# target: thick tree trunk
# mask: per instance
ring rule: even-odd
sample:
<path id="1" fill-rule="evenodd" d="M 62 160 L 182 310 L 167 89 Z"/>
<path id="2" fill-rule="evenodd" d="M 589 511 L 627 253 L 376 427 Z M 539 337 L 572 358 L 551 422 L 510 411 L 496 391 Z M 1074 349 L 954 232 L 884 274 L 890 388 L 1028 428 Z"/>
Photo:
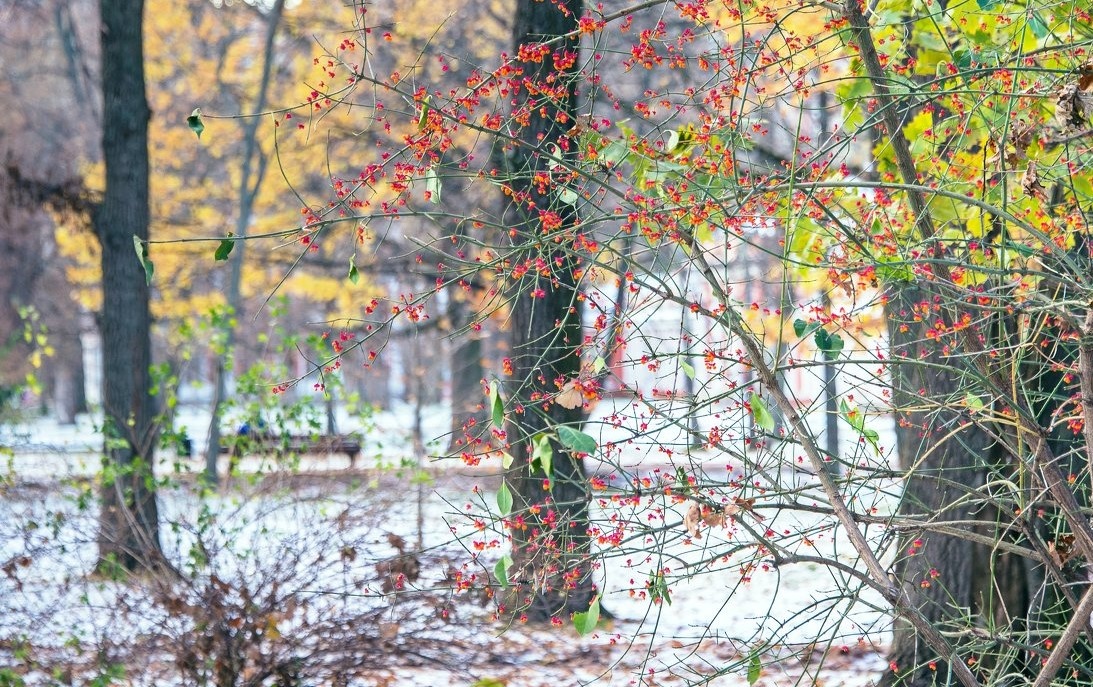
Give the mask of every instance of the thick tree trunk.
<path id="1" fill-rule="evenodd" d="M 149 291 L 144 270 L 134 253 L 134 237 L 147 242 L 149 229 L 149 190 L 148 123 L 150 115 L 145 93 L 142 30 L 142 0 L 101 0 L 102 82 L 104 101 L 103 146 L 106 182 L 103 200 L 93 220 L 102 249 L 103 309 L 101 324 L 103 348 L 105 452 L 99 541 L 100 569 L 109 570 L 119 565 L 131 571 L 161 561 L 157 508 L 153 472 L 156 439 L 155 404 L 150 390 L 150 328 Z"/>
<path id="2" fill-rule="evenodd" d="M 984 432 L 972 426 L 952 437 L 948 433 L 960 423 L 960 407 L 940 408 L 937 399 L 956 398 L 961 385 L 959 371 L 952 368 L 953 361 L 941 358 L 940 344 L 925 337 L 925 331 L 937 316 L 922 315 L 932 307 L 931 293 L 913 286 L 899 287 L 888 305 L 889 334 L 893 353 L 893 381 L 900 469 L 914 472 L 906 481 L 899 514 L 906 516 L 931 516 L 940 521 L 960 521 L 972 518 L 971 507 L 961 496 L 982 483 L 989 440 Z M 902 536 L 897 550 L 896 575 L 922 614 L 942 632 L 950 622 L 966 627 L 967 615 L 974 606 L 973 572 L 976 568 L 976 546 L 962 538 L 913 530 Z M 943 663 L 921 640 L 907 622 L 897 622 L 890 662 L 897 670 L 887 672 L 883 684 L 930 685 L 946 672 Z"/>
<path id="3" fill-rule="evenodd" d="M 531 178 L 550 169 L 543 155 L 571 149 L 571 144 L 564 135 L 574 124 L 575 90 L 572 68 L 559 72 L 550 55 L 537 62 L 521 62 L 523 85 L 515 97 L 515 106 L 527 119 L 518 133 L 519 141 L 509 159 L 510 185 L 516 198 L 507 211 L 518 248 L 512 262 L 529 266 L 527 274 L 511 288 L 512 375 L 510 389 L 514 412 L 508 432 L 514 463 L 506 478 L 515 488 L 512 579 L 520 609 L 536 622 L 587 610 L 595 591 L 589 568 L 588 494 L 583 461 L 552 441 L 552 479 L 547 484 L 546 475 L 533 461 L 531 438 L 557 425 L 578 426 L 584 417 L 581 408 L 565 408 L 549 400 L 579 374 L 582 337 L 575 273 L 576 259 L 566 248 L 578 219 L 574 207 L 561 202 L 554 189 L 541 189 Z M 558 39 L 575 30 L 583 8 L 580 0 L 517 0 L 513 30 L 514 48 L 549 41 L 554 56 L 570 55 L 579 49 L 574 38 Z M 552 229 L 550 239 L 545 241 L 540 212 L 556 212 L 561 224 Z"/>

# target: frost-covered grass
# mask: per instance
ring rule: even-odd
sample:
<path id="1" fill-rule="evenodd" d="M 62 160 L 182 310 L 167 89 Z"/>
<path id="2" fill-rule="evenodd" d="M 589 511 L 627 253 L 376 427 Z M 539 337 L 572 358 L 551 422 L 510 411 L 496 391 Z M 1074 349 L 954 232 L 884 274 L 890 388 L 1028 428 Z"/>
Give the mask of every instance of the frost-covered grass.
<path id="1" fill-rule="evenodd" d="M 113 675 L 116 684 L 152 685 L 195 684 L 198 676 L 212 677 L 228 659 L 241 661 L 241 673 L 256 679 L 258 666 L 306 666 L 316 685 L 340 677 L 352 685 L 391 684 L 468 685 L 486 677 L 514 684 L 689 684 L 726 671 L 713 684 L 744 685 L 752 653 L 764 664 L 760 685 L 810 684 L 819 675 L 825 685 L 865 685 L 883 666 L 878 648 L 888 640 L 888 620 L 875 595 L 844 574 L 812 561 L 777 567 L 758 543 L 757 528 L 790 553 L 828 556 L 853 567 L 857 559 L 828 515 L 778 506 L 785 497 L 757 498 L 753 507 L 690 532 L 684 521 L 689 503 L 664 491 L 680 464 L 725 494 L 755 495 L 757 479 L 774 494 L 792 488 L 796 502 L 821 505 L 812 476 L 772 466 L 765 472 L 710 452 L 683 450 L 672 456 L 606 452 L 589 466 L 606 488 L 597 491 L 592 512 L 602 541 L 597 547 L 603 606 L 616 616 L 587 637 L 578 637 L 566 619 L 560 628 L 539 628 L 497 621 L 482 591 L 503 548 L 503 536 L 474 528 L 492 505 L 499 480 L 487 463 L 468 476 L 459 461 L 428 462 L 432 481 L 419 484 L 408 434 L 387 428 L 363 471 L 347 473 L 337 457 L 308 456 L 288 472 L 254 459 L 242 465 L 244 475 L 214 494 L 198 494 L 193 476 L 201 466 L 165 456 L 159 473 L 172 479 L 160 493 L 163 547 L 179 576 L 145 575 L 122 581 L 95 576 L 97 517 L 92 478 L 99 464 L 92 424 L 54 436 L 49 422 L 31 428 L 27 449 L 15 453 L 0 508 L 0 663 L 30 684 L 50 684 L 51 672 L 78 674 L 77 682 Z M 598 443 L 624 445 L 626 429 L 603 421 Z M 856 498 L 882 510 L 892 508 L 886 494 L 860 492 Z M 663 573 L 667 592 L 655 599 L 648 584 L 651 572 Z M 471 591 L 455 592 L 450 584 L 457 574 L 480 580 Z M 421 575 L 399 579 L 414 566 L 399 551 L 411 552 Z M 432 414 L 434 437 L 443 431 L 448 418 Z M 386 427 L 405 427 L 406 418 L 394 413 Z M 499 543 L 480 552 L 473 543 L 486 538 Z M 225 638 L 244 635 L 235 645 Z"/>

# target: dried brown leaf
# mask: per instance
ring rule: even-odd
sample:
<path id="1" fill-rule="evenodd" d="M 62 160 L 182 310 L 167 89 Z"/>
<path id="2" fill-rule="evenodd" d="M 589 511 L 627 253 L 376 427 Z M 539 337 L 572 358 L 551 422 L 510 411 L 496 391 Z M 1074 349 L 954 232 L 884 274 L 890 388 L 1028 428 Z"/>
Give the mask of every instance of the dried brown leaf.
<path id="1" fill-rule="evenodd" d="M 700 534 L 699 525 L 702 520 L 702 509 L 697 503 L 691 502 L 684 517 L 684 526 L 692 538 L 700 538 Z"/>
<path id="2" fill-rule="evenodd" d="M 584 396 L 582 391 L 574 379 L 564 385 L 561 391 L 555 398 L 555 402 L 560 406 L 567 409 L 575 409 L 583 407 L 584 401 Z"/>
<path id="3" fill-rule="evenodd" d="M 1056 96 L 1056 102 L 1055 123 L 1065 131 L 1070 131 L 1082 128 L 1088 119 L 1090 111 L 1093 107 L 1093 96 L 1080 91 L 1078 83 L 1070 83 L 1061 87 Z"/>
<path id="4" fill-rule="evenodd" d="M 727 522 L 727 514 L 725 509 L 718 509 L 704 508 L 702 514 L 702 520 L 708 527 L 721 526 L 725 526 Z"/>
<path id="5" fill-rule="evenodd" d="M 1079 75 L 1078 88 L 1083 91 L 1088 90 L 1093 84 L 1093 57 L 1082 64 L 1078 72 Z"/>
<path id="6" fill-rule="evenodd" d="M 1021 177 L 1020 182 L 1025 194 L 1030 197 L 1036 198 L 1042 201 L 1047 200 L 1046 191 L 1040 182 L 1035 160 L 1029 160 L 1025 173 Z"/>

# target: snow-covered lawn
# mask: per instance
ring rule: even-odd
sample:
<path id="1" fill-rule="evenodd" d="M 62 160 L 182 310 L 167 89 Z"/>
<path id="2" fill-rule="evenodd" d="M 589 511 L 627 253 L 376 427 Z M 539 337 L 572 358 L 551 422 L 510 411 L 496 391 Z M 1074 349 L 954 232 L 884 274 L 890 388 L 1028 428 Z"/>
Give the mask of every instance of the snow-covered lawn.
<path id="1" fill-rule="evenodd" d="M 159 472 L 176 483 L 160 491 L 163 547 L 181 573 L 180 580 L 141 579 L 127 585 L 92 575 L 96 560 L 96 506 L 91 481 L 99 465 L 93 421 L 63 428 L 44 420 L 19 428 L 4 441 L 15 446 L 0 497 L 0 663 L 30 684 L 51 684 L 50 669 L 83 671 L 76 681 L 113 674 L 117 685 L 194 684 L 183 668 L 209 648 L 205 623 L 217 623 L 228 634 L 252 631 L 252 640 L 239 651 L 247 665 L 270 663 L 278 656 L 326 663 L 348 685 L 488 685 L 490 679 L 512 686 L 589 684 L 748 685 L 749 664 L 757 658 L 763 666 L 758 685 L 867 685 L 881 670 L 890 627 L 882 602 L 852 578 L 813 561 L 776 567 L 754 537 L 757 529 L 788 552 L 832 558 L 853 567 L 857 557 L 829 516 L 785 507 L 761 494 L 795 490 L 794 502 L 823 505 L 811 476 L 778 466 L 759 472 L 717 455 L 682 449 L 674 457 L 605 450 L 588 466 L 608 488 L 596 492 L 592 515 L 601 536 L 599 578 L 604 608 L 615 616 L 587 637 L 579 637 L 566 618 L 561 627 L 540 628 L 494 621 L 491 604 L 477 591 L 455 593 L 451 583 L 457 573 L 486 579 L 504 546 L 476 548 L 473 542 L 500 539 L 499 532 L 472 526 L 491 509 L 499 482 L 496 464 L 469 470 L 459 461 L 426 461 L 427 475 L 414 469 L 405 411 L 376 419 L 382 433 L 366 442 L 364 469 L 349 473 L 344 457 L 310 456 L 290 473 L 255 459 L 243 462 L 243 472 L 263 477 L 244 478 L 212 495 L 198 496 L 191 475 L 201 464 L 165 455 Z M 683 523 L 689 503 L 663 491 L 681 465 L 706 480 L 743 485 L 740 494 L 756 500 L 723 523 L 701 524 L 698 537 Z M 588 425 L 601 447 L 626 442 L 626 429 L 606 420 Z M 427 414 L 426 435 L 439 438 L 447 428 L 447 415 L 440 411 Z M 890 496 L 862 491 L 855 496 L 881 511 L 892 506 Z M 191 429 L 203 426 L 199 412 L 180 417 Z M 666 593 L 654 594 L 649 582 L 663 573 Z M 405 575 L 411 557 L 420 573 Z"/>

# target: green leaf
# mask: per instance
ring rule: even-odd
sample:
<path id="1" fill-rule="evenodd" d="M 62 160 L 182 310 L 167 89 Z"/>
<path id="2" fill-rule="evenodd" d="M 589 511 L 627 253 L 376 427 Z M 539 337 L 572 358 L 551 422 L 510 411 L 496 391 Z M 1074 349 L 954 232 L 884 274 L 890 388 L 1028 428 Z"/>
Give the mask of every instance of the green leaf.
<path id="1" fill-rule="evenodd" d="M 764 402 L 754 391 L 750 396 L 749 402 L 754 422 L 760 427 L 767 432 L 772 432 L 775 428 L 775 420 Z"/>
<path id="2" fill-rule="evenodd" d="M 190 116 L 187 117 L 187 125 L 195 134 L 199 140 L 205 128 L 201 116 L 201 108 L 195 108 Z"/>
<path id="3" fill-rule="evenodd" d="M 348 273 L 348 278 L 351 283 L 355 285 L 359 283 L 359 272 L 357 267 L 355 264 L 355 253 L 350 260 L 350 265 Z"/>
<path id="4" fill-rule="evenodd" d="M 969 392 L 965 395 L 964 401 L 965 405 L 973 412 L 978 412 L 984 410 L 985 404 L 982 399 L 978 396 Z"/>
<path id="5" fill-rule="evenodd" d="M 510 555 L 505 555 L 494 565 L 494 575 L 503 588 L 507 588 L 510 585 L 507 573 L 508 568 L 512 565 L 513 561 Z"/>
<path id="6" fill-rule="evenodd" d="M 597 356 L 593 362 L 593 373 L 597 374 L 602 371 L 606 367 L 606 363 L 605 359 L 601 356 Z"/>
<path id="7" fill-rule="evenodd" d="M 674 151 L 678 145 L 680 139 L 679 132 L 675 130 L 669 130 L 667 133 L 667 139 L 665 143 L 664 150 L 670 153 Z"/>
<path id="8" fill-rule="evenodd" d="M 822 323 L 816 322 L 809 323 L 802 319 L 795 319 L 793 323 L 794 333 L 800 338 L 802 338 L 810 333 L 820 329 Z"/>
<path id="9" fill-rule="evenodd" d="M 514 457 L 510 453 L 506 452 L 502 452 L 502 466 L 504 470 L 510 468 L 514 461 Z"/>
<path id="10" fill-rule="evenodd" d="M 1081 200 L 1086 201 L 1093 196 L 1093 180 L 1087 174 L 1081 173 L 1075 173 L 1070 178 L 1076 194 L 1080 194 Z"/>
<path id="11" fill-rule="evenodd" d="M 879 443 L 880 439 L 879 433 L 865 426 L 865 416 L 859 409 L 853 408 L 847 403 L 845 399 L 841 399 L 839 406 L 840 412 L 851 427 L 857 431 L 870 445 L 878 456 L 881 452 Z"/>
<path id="12" fill-rule="evenodd" d="M 589 435 L 585 433 L 567 426 L 562 425 L 557 427 L 557 432 L 559 440 L 561 444 L 575 453 L 591 454 L 595 452 L 597 447 L 597 442 Z"/>
<path id="13" fill-rule="evenodd" d="M 685 360 L 681 359 L 679 364 L 684 373 L 689 379 L 694 380 L 695 378 L 695 369 L 690 363 Z"/>
<path id="14" fill-rule="evenodd" d="M 503 481 L 501 486 L 498 491 L 496 497 L 497 506 L 502 517 L 507 516 L 511 511 L 513 504 L 513 496 L 507 485 L 507 483 Z"/>
<path id="15" fill-rule="evenodd" d="M 427 123 L 428 115 L 430 108 L 429 104 L 432 96 L 426 95 L 423 99 L 421 108 L 417 124 L 417 128 L 420 130 L 424 129 Z"/>
<path id="16" fill-rule="evenodd" d="M 434 166 L 427 169 L 425 174 L 426 188 L 429 200 L 434 204 L 439 204 L 441 200 L 441 180 Z"/>
<path id="17" fill-rule="evenodd" d="M 870 429 L 865 429 L 862 433 L 863 436 L 873 449 L 876 454 L 880 456 L 880 448 L 879 443 L 880 437 L 877 431 Z"/>
<path id="18" fill-rule="evenodd" d="M 663 572 L 654 571 L 650 571 L 647 585 L 649 592 L 650 599 L 655 603 L 661 601 L 670 606 L 672 604 L 671 595 Z"/>
<path id="19" fill-rule="evenodd" d="M 762 664 L 758 652 L 754 650 L 750 653 L 747 674 L 747 681 L 749 686 L 755 684 L 758 680 L 762 671 Z"/>
<path id="20" fill-rule="evenodd" d="M 230 238 L 226 238 L 220 242 L 214 254 L 214 261 L 223 261 L 227 260 L 235 245 L 235 241 Z M 233 235 L 229 232 L 228 236 L 230 237 Z"/>
<path id="21" fill-rule="evenodd" d="M 821 328 L 816 330 L 814 338 L 817 348 L 823 352 L 828 360 L 836 360 L 844 347 L 844 341 L 838 334 L 830 334 L 825 330 Z"/>
<path id="22" fill-rule="evenodd" d="M 611 166 L 617 165 L 625 160 L 630 155 L 630 150 L 626 143 L 618 140 L 614 140 L 609 143 L 598 152 L 597 156 L 600 161 L 605 164 Z"/>
<path id="23" fill-rule="evenodd" d="M 578 193 L 568 187 L 564 186 L 558 190 L 558 197 L 561 202 L 570 205 L 576 205 L 579 199 Z"/>
<path id="24" fill-rule="evenodd" d="M 588 611 L 584 612 L 578 612 L 573 614 L 573 620 L 574 626 L 580 636 L 584 636 L 594 631 L 599 619 L 600 611 L 599 595 L 596 595 L 591 602 Z"/>
<path id="25" fill-rule="evenodd" d="M 1028 23 L 1029 27 L 1037 39 L 1042 39 L 1050 33 L 1050 29 L 1040 13 L 1033 13 L 1033 14 Z"/>
<path id="26" fill-rule="evenodd" d="M 137 235 L 133 235 L 133 243 L 138 260 L 145 272 L 147 285 L 151 285 L 154 273 L 154 265 L 148 256 L 148 247 L 147 243 L 141 240 Z"/>
<path id="27" fill-rule="evenodd" d="M 490 382 L 490 402 L 492 422 L 497 429 L 502 430 L 504 427 L 504 405 L 500 393 L 500 384 L 496 379 Z"/>
<path id="28" fill-rule="evenodd" d="M 538 468 L 545 474 L 548 480 L 552 480 L 552 462 L 553 452 L 549 435 L 545 433 L 537 433 L 532 440 L 533 444 L 532 469 Z"/>

